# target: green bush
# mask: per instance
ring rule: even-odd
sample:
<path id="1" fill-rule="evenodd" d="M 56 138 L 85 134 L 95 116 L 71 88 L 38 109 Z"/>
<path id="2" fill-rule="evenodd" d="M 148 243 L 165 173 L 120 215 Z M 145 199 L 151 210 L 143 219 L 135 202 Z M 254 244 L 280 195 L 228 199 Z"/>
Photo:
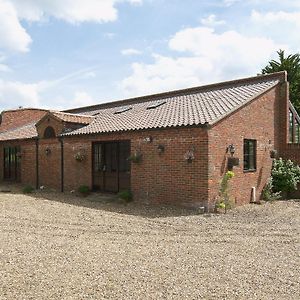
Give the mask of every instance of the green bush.
<path id="1" fill-rule="evenodd" d="M 297 184 L 299 183 L 300 179 L 300 168 L 299 166 L 294 164 L 291 160 L 284 160 L 281 158 L 277 160 L 274 160 L 273 166 L 271 174 L 272 176 L 272 180 L 273 188 L 274 192 L 284 192 L 288 193 L 297 189 Z"/>
<path id="2" fill-rule="evenodd" d="M 81 185 L 80 187 L 79 185 L 78 192 L 83 195 L 88 195 L 90 193 L 90 189 L 89 187 L 85 185 Z"/>
<path id="3" fill-rule="evenodd" d="M 24 187 L 22 191 L 23 191 L 24 194 L 32 193 L 34 190 L 34 188 L 32 186 L 28 185 Z"/>
<path id="4" fill-rule="evenodd" d="M 125 190 L 123 191 L 122 191 L 118 193 L 118 197 L 120 198 L 126 202 L 131 202 L 133 198 L 132 195 L 132 194 L 130 190 Z"/>
<path id="5" fill-rule="evenodd" d="M 277 200 L 281 198 L 281 191 L 277 192 L 274 192 L 273 180 L 272 177 L 270 177 L 267 182 L 263 189 L 262 194 L 262 199 L 266 201 L 272 201 Z"/>

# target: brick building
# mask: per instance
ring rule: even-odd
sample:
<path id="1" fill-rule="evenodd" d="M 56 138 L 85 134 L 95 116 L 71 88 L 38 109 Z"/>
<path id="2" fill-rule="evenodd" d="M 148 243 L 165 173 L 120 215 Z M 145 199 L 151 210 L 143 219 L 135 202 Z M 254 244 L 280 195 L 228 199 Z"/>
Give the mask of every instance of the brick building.
<path id="1" fill-rule="evenodd" d="M 229 168 L 233 168 L 235 175 L 231 182 L 231 195 L 237 204 L 249 203 L 254 191 L 258 199 L 270 173 L 272 161 L 270 153 L 275 151 L 281 156 L 294 159 L 300 163 L 299 148 L 300 120 L 289 101 L 287 76 L 285 72 L 276 73 L 164 93 L 74 109 L 62 112 L 28 108 L 6 111 L 1 113 L 0 140 L 0 180 L 18 181 L 38 187 L 44 186 L 63 191 L 75 190 L 81 185 L 86 185 L 93 189 L 108 192 L 117 192 L 121 190 L 131 190 L 135 200 L 150 203 L 166 203 L 193 207 L 204 206 L 209 209 L 213 208 L 218 196 L 221 178 Z"/>

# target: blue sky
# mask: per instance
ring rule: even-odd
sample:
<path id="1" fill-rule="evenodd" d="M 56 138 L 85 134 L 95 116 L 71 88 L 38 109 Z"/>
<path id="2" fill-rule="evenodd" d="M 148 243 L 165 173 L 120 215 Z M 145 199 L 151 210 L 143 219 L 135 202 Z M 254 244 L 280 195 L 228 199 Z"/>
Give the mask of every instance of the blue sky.
<path id="1" fill-rule="evenodd" d="M 0 110 L 19 107 L 40 107 L 54 109 L 62 109 L 104 102 L 131 97 L 255 75 L 265 66 L 270 59 L 276 58 L 276 50 L 284 49 L 289 53 L 300 52 L 300 0 L 209 0 L 33 0 L 0 0 Z"/>

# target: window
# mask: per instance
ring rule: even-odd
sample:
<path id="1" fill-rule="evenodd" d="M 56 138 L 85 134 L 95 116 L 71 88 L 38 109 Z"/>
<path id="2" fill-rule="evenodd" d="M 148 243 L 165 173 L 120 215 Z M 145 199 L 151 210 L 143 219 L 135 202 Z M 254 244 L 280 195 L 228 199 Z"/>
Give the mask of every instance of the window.
<path id="1" fill-rule="evenodd" d="M 289 112 L 289 143 L 293 143 L 294 141 L 294 116 L 292 111 L 290 109 Z"/>
<path id="2" fill-rule="evenodd" d="M 49 126 L 45 129 L 44 134 L 44 138 L 54 138 L 56 137 L 55 132 L 53 128 L 54 127 Z"/>
<path id="3" fill-rule="evenodd" d="M 244 141 L 244 171 L 256 171 L 256 148 L 257 144 L 256 140 L 246 139 Z"/>
<path id="4" fill-rule="evenodd" d="M 124 112 L 128 111 L 132 109 L 132 107 L 127 107 L 129 106 L 125 107 L 122 107 L 118 109 L 113 113 L 116 114 L 120 114 Z"/>
<path id="5" fill-rule="evenodd" d="M 163 100 L 159 100 L 151 104 L 146 108 L 149 109 L 154 109 L 161 106 L 162 105 L 166 103 L 167 102 Z"/>
<path id="6" fill-rule="evenodd" d="M 298 120 L 296 118 L 295 121 L 295 143 L 299 144 L 300 142 L 300 124 Z"/>

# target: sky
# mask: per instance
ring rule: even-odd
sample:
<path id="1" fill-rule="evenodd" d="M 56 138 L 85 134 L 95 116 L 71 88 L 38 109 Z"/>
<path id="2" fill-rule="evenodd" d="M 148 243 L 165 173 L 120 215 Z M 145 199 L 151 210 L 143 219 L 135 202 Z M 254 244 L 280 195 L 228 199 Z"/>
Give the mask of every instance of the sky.
<path id="1" fill-rule="evenodd" d="M 61 110 L 172 90 L 257 75 L 270 59 L 276 59 L 278 49 L 284 49 L 288 54 L 300 52 L 300 0 L 126 0 L 0 0 L 0 110 L 12 109 L 20 107 L 34 107 Z"/>

